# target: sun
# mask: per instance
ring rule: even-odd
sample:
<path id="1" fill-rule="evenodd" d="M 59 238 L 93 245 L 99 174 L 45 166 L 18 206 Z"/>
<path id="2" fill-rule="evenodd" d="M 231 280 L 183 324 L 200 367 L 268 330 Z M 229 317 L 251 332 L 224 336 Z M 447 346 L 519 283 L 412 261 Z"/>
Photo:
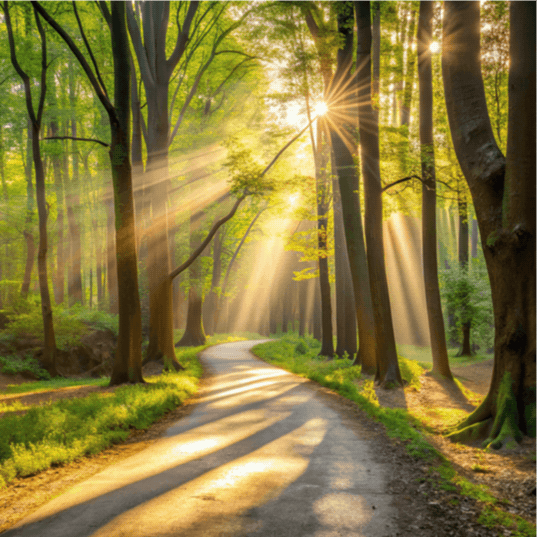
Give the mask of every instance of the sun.
<path id="1" fill-rule="evenodd" d="M 440 45 L 437 41 L 433 41 L 430 45 L 429 48 L 430 52 L 434 54 L 439 52 L 440 50 Z"/>
<path id="2" fill-rule="evenodd" d="M 315 115 L 318 116 L 322 116 L 328 112 L 328 108 L 327 104 L 323 101 L 319 101 L 315 106 Z"/>

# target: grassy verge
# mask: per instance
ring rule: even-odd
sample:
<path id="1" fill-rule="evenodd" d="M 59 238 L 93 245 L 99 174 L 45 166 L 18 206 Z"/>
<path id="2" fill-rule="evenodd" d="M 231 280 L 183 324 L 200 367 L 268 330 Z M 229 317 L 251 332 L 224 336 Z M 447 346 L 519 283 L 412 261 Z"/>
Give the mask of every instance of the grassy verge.
<path id="1" fill-rule="evenodd" d="M 167 412 L 177 407 L 197 390 L 198 381 L 203 371 L 197 356 L 199 352 L 208 346 L 223 342 L 240 340 L 246 338 L 224 334 L 209 338 L 205 346 L 176 349 L 177 358 L 186 370 L 179 372 L 169 372 L 152 378 L 144 385 L 123 385 L 108 393 L 92 394 L 86 397 L 74 399 L 63 399 L 41 406 L 33 406 L 23 415 L 5 415 L 0 421 L 0 488 L 17 477 L 29 476 L 52 466 L 70 462 L 85 455 L 98 453 L 111 445 L 126 440 L 131 429 L 145 429 Z M 97 379 L 58 379 L 28 383 L 10 389 L 19 392 L 52 389 L 69 385 L 108 384 L 109 378 Z"/>
<path id="2" fill-rule="evenodd" d="M 402 442 L 413 457 L 421 459 L 428 465 L 431 478 L 437 487 L 476 499 L 484 506 L 478 522 L 490 527 L 499 526 L 512 528 L 511 537 L 526 537 L 535 536 L 535 526 L 518 516 L 507 513 L 498 507 L 498 500 L 488 492 L 487 487 L 473 484 L 458 474 L 444 455 L 434 448 L 428 440 L 427 430 L 432 430 L 405 409 L 391 409 L 380 406 L 375 393 L 372 380 L 362 378 L 360 366 L 352 366 L 350 360 L 325 360 L 316 356 L 320 349 L 320 344 L 311 338 L 300 338 L 289 333 L 279 340 L 260 344 L 253 348 L 254 354 L 266 361 L 314 381 L 357 403 L 370 417 L 384 424 L 389 437 L 395 438 Z M 424 370 L 421 363 L 399 357 L 399 362 L 403 378 L 412 386 L 419 387 L 419 378 Z"/>

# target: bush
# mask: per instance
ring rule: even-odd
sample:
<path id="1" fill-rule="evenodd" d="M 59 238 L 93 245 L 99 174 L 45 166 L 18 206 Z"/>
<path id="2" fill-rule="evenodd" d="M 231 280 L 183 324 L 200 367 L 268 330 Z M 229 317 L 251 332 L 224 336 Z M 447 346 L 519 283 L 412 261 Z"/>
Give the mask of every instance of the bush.
<path id="1" fill-rule="evenodd" d="M 50 380 L 51 378 L 50 374 L 45 370 L 41 368 L 38 361 L 30 355 L 26 355 L 24 358 L 15 355 L 11 356 L 0 356 L 0 370 L 6 374 L 16 374 L 28 372 L 34 375 L 39 379 L 46 380 Z"/>

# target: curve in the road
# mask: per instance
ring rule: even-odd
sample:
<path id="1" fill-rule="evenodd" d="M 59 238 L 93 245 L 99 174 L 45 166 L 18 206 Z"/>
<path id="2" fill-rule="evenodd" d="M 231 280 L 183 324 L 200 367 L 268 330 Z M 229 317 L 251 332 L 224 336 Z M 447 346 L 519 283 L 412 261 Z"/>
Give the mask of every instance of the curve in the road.
<path id="1" fill-rule="evenodd" d="M 328 537 L 344 536 L 369 537 L 393 536 L 396 532 L 396 512 L 386 491 L 389 468 L 374 461 L 372 445 L 349 428 L 337 410 L 326 405 L 308 381 L 258 360 L 248 350 L 258 342 L 249 341 L 223 344 L 208 349 L 201 354 L 202 364 L 214 374 L 200 391 L 196 408 L 167 431 L 166 436 L 148 448 L 92 477 L 45 505 L 6 533 L 5 537 L 120 537 L 203 537 L 221 536 Z"/>

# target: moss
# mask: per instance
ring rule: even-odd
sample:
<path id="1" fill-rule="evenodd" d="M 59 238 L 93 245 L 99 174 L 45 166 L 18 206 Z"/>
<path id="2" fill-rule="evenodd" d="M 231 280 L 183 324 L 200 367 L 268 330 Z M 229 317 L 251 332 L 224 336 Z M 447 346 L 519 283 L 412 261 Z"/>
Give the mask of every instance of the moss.
<path id="1" fill-rule="evenodd" d="M 490 426 L 491 418 L 459 429 L 458 429 L 453 432 L 445 436 L 455 442 L 474 442 L 485 437 Z"/>
<path id="2" fill-rule="evenodd" d="M 484 447 L 490 447 L 494 449 L 498 449 L 502 447 L 509 449 L 513 449 L 522 438 L 523 435 L 518 426 L 519 417 L 516 398 L 512 387 L 513 383 L 511 374 L 505 371 L 500 384 L 497 399 L 497 409 L 490 435 L 483 444 Z"/>

